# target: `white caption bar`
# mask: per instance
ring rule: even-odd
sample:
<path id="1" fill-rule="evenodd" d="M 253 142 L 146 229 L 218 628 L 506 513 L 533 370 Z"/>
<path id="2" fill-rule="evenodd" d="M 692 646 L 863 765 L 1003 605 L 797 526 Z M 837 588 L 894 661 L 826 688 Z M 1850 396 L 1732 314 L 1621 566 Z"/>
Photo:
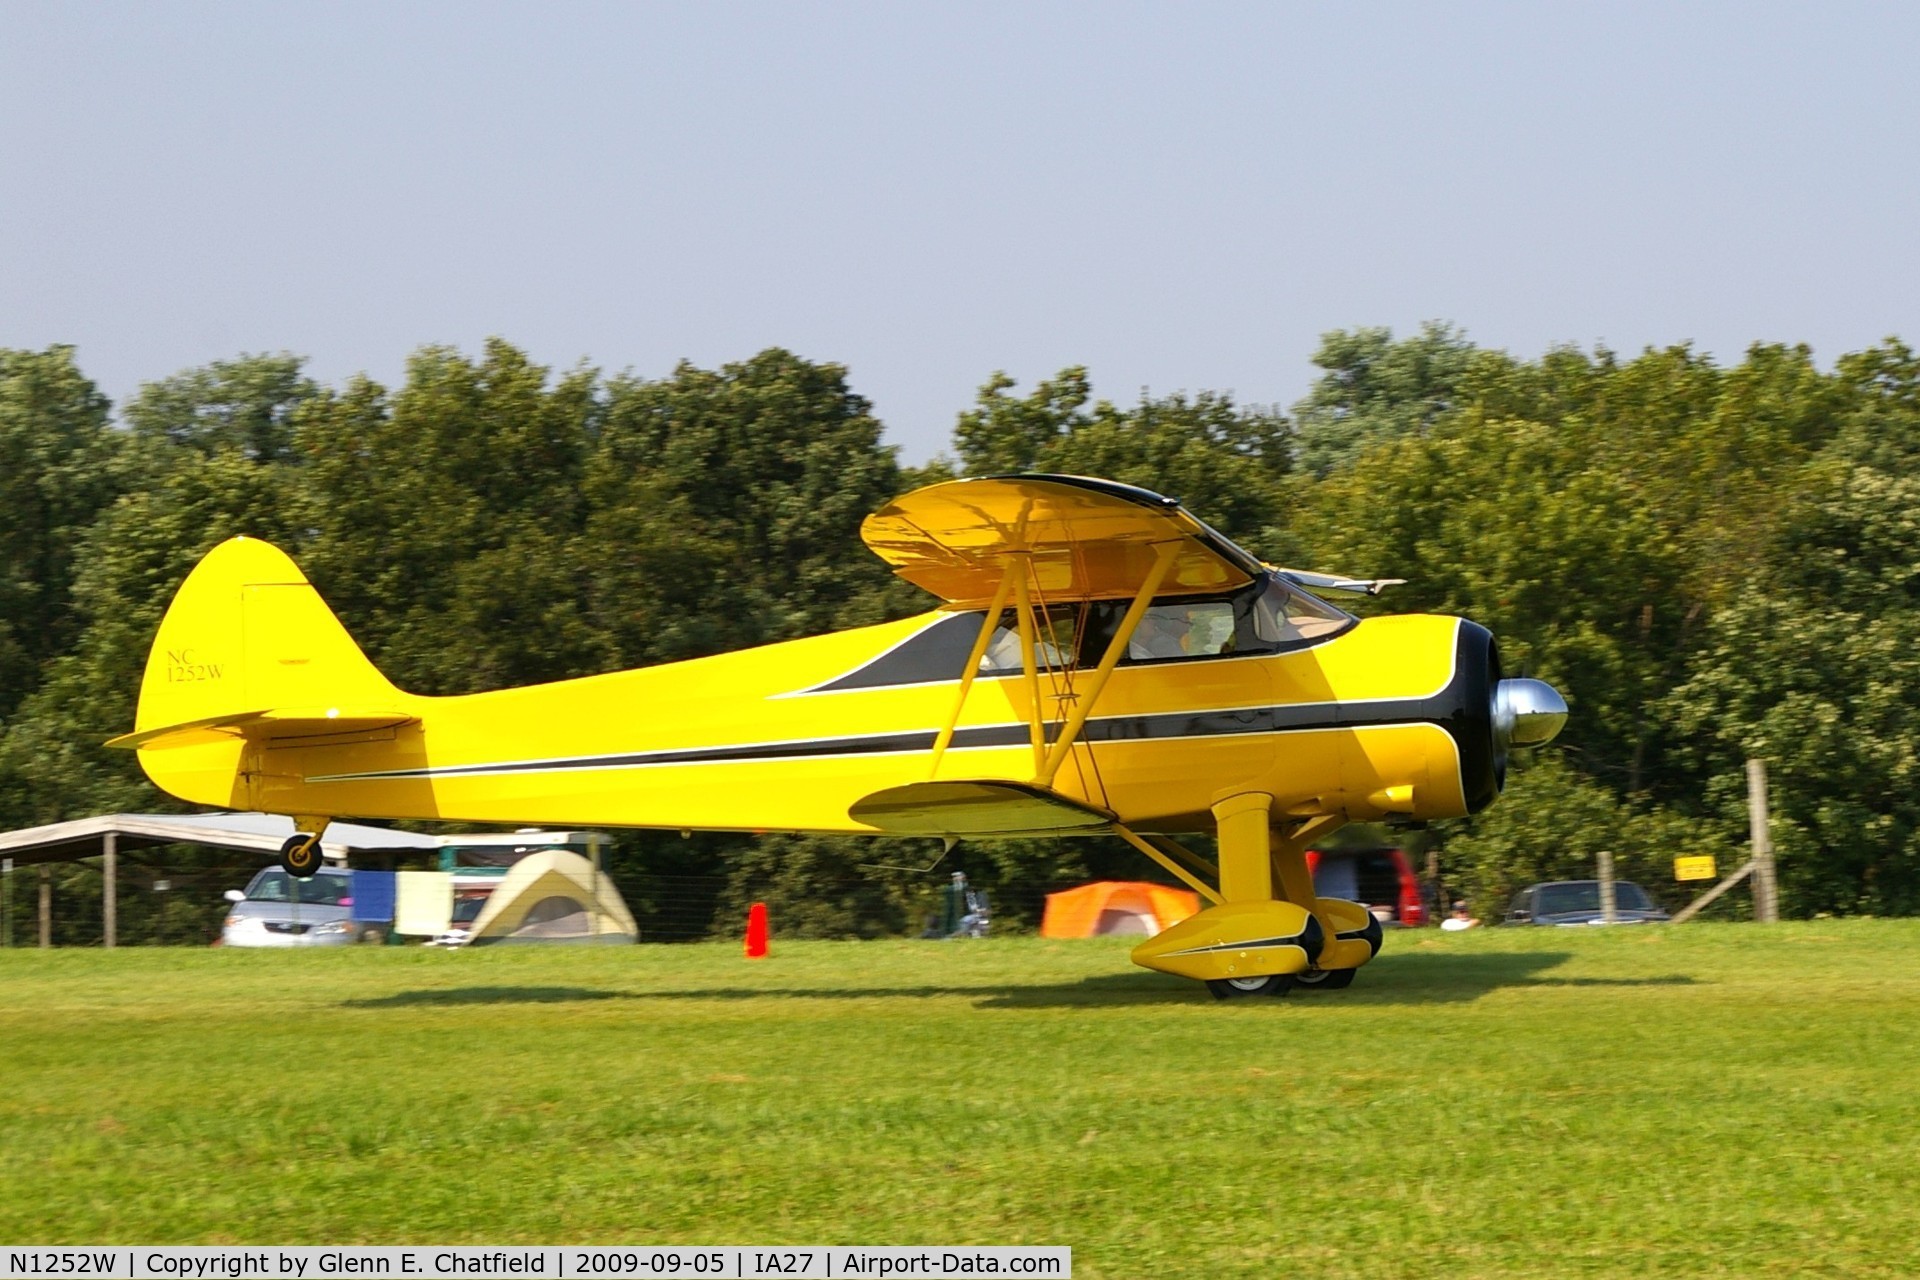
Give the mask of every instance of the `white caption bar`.
<path id="1" fill-rule="evenodd" d="M 997 1276 L 1058 1278 L 1072 1276 L 1069 1246 L 633 1246 L 0 1246 L 0 1276 L 10 1280 L 149 1280 L 332 1280 L 336 1277 L 374 1277 L 407 1280 L 538 1277 L 542 1280 L 613 1280 L 662 1277 L 737 1280 L 782 1277 L 794 1280 L 894 1280 L 901 1277 Z"/>

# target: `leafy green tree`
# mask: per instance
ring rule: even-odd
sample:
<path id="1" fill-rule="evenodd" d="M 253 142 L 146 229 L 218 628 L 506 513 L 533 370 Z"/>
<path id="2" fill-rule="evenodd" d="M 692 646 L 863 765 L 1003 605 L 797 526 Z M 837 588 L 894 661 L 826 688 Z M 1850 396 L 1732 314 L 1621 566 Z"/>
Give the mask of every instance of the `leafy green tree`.
<path id="1" fill-rule="evenodd" d="M 1851 400 L 1838 434 L 1801 475 L 1773 555 L 1754 567 L 1741 596 L 1714 614 L 1706 652 L 1666 706 L 1712 784 L 1707 795 L 1732 824 L 1741 810 L 1740 765 L 1750 755 L 1768 760 L 1784 910 L 1907 914 L 1920 910 L 1920 361 L 1903 345 L 1891 342 L 1841 360 L 1837 376 Z"/>
<path id="2" fill-rule="evenodd" d="M 1574 437 L 1544 424 L 1460 418 L 1373 449 L 1359 466 L 1337 473 L 1308 493 L 1295 527 L 1308 533 L 1302 558 L 1341 573 L 1409 578 L 1381 607 L 1465 615 L 1490 627 L 1500 639 L 1508 673 L 1524 670 L 1560 686 L 1575 711 L 1563 740 L 1590 768 L 1614 773 L 1616 786 L 1625 779 L 1643 701 L 1658 689 L 1666 658 L 1642 624 L 1642 603 L 1661 594 L 1680 572 L 1681 559 L 1623 478 L 1609 469 L 1590 466 Z"/>
<path id="3" fill-rule="evenodd" d="M 1085 366 L 1063 368 L 1054 378 L 1043 380 L 1025 396 L 1012 395 L 1018 381 L 1003 371 L 995 372 L 978 391 L 974 407 L 960 414 L 954 430 L 954 444 L 964 475 L 987 475 L 1049 470 L 1044 461 L 1060 441 L 1091 422 L 1091 379 Z"/>
<path id="4" fill-rule="evenodd" d="M 1501 356 L 1478 359 L 1460 388 L 1464 402 L 1420 432 L 1396 435 L 1302 492 L 1293 531 L 1305 558 L 1351 574 L 1408 577 L 1389 604 L 1471 616 L 1496 630 L 1510 671 L 1524 669 L 1560 684 L 1575 712 L 1562 743 L 1585 771 L 1622 794 L 1648 793 L 1685 804 L 1703 782 L 1675 756 L 1671 718 L 1658 711 L 1659 700 L 1686 675 L 1716 605 L 1733 598 L 1776 544 L 1781 515 L 1816 442 L 1830 434 L 1840 397 L 1803 350 L 1757 346 L 1742 365 L 1725 372 L 1683 347 L 1651 353 L 1621 365 L 1608 352 L 1589 359 L 1558 350 L 1531 369 Z M 1495 416 L 1489 405 L 1538 411 L 1546 421 Z"/>
<path id="5" fill-rule="evenodd" d="M 78 369 L 71 346 L 55 346 L 41 352 L 0 349 L 0 722 L 4 722 L 38 683 L 41 665 L 71 647 L 79 631 L 70 598 L 76 567 L 75 547 L 87 527 L 124 487 L 120 441 L 109 422 L 109 401 Z"/>
<path id="6" fill-rule="evenodd" d="M 1428 321 L 1414 337 L 1397 341 L 1385 327 L 1329 331 L 1311 359 L 1323 371 L 1306 397 L 1295 405 L 1301 467 L 1319 476 L 1350 463 L 1370 446 L 1421 432 L 1460 405 L 1461 390 L 1477 351 L 1461 331 L 1449 324 Z"/>
<path id="7" fill-rule="evenodd" d="M 72 534 L 71 573 L 61 619 L 68 647 L 40 663 L 38 685 L 20 704 L 0 743 L 0 821 L 26 825 L 119 810 L 165 811 L 183 807 L 148 784 L 131 753 L 107 750 L 102 743 L 130 727 L 145 660 L 163 609 L 185 574 L 213 544 L 241 532 L 297 543 L 297 479 L 278 452 L 254 447 L 219 424 L 246 396 L 236 389 L 258 372 L 245 361 L 189 372 L 143 389 L 128 414 L 140 420 L 129 437 L 104 427 L 105 400 L 95 400 L 94 428 L 108 436 L 83 475 L 69 478 L 77 492 L 119 496 L 86 512 L 87 523 Z M 135 864 L 127 862 L 120 896 L 121 938 L 129 942 L 155 937 L 204 943 L 206 921 L 219 919 L 218 886 L 156 902 L 151 894 L 136 892 Z M 67 864 L 57 870 L 55 935 L 67 944 L 99 941 L 100 872 L 92 864 Z M 175 850 L 170 856 L 169 871 L 176 876 L 221 857 L 204 850 Z"/>
<path id="8" fill-rule="evenodd" d="M 1920 804 L 1915 798 L 1920 769 L 1920 658 L 1920 614 L 1910 608 L 1882 614 L 1851 608 L 1808 609 L 1808 599 L 1777 595 L 1735 604 L 1714 620 L 1711 646 L 1691 679 L 1676 689 L 1671 705 L 1710 782 L 1706 796 L 1732 826 L 1744 815 L 1740 765 L 1750 755 L 1767 760 L 1783 911 L 1906 914 L 1920 910 Z"/>
<path id="9" fill-rule="evenodd" d="M 917 876 L 912 868 L 930 864 L 939 853 L 938 841 L 864 840 L 771 834 L 742 847 L 728 861 L 728 883 L 716 917 L 716 931 L 725 936 L 735 936 L 752 902 L 767 902 L 771 926 L 780 938 L 878 937 L 919 931 L 923 893 L 916 894 L 916 888 L 946 876 L 943 870 Z"/>
<path id="10" fill-rule="evenodd" d="M 782 349 L 769 349 L 745 361 L 706 371 L 684 363 L 663 381 L 617 378 L 608 385 L 605 426 L 588 469 L 597 512 L 621 512 L 616 524 L 661 514 L 654 527 L 683 529 L 696 543 L 707 589 L 709 627 L 701 637 L 681 633 L 672 639 L 676 657 L 824 632 L 889 588 L 890 574 L 860 543 L 859 528 L 866 515 L 899 492 L 900 471 L 866 400 L 851 391 L 844 366 L 812 363 Z M 648 568 L 645 549 L 658 539 L 642 535 L 640 559 L 625 565 L 616 580 L 630 581 Z M 595 557 L 625 555 L 616 543 L 593 547 Z"/>
<path id="11" fill-rule="evenodd" d="M 125 407 L 125 417 L 136 435 L 207 455 L 232 450 L 253 461 L 264 463 L 292 461 L 294 410 L 318 393 L 319 387 L 301 371 L 305 361 L 290 354 L 244 356 L 189 370 L 147 385 Z"/>
<path id="12" fill-rule="evenodd" d="M 609 647 L 583 614 L 581 583 L 570 550 L 587 517 L 580 489 L 590 441 L 602 411 L 594 372 L 582 368 L 556 379 L 506 342 L 492 339 L 477 362 L 447 348 L 425 347 L 409 361 L 407 383 L 393 395 L 363 378 L 308 401 L 292 416 L 306 483 L 305 514 L 313 532 L 303 566 L 377 663 L 402 687 L 421 693 L 465 693 L 605 670 Z"/>
<path id="13" fill-rule="evenodd" d="M 851 390 L 845 369 L 774 349 L 711 371 L 683 363 L 663 380 L 616 377 L 605 388 L 605 417 L 585 462 L 582 491 L 588 514 L 573 557 L 583 580 L 585 608 L 624 666 L 682 659 L 897 617 L 929 607 L 931 600 L 896 580 L 859 540 L 860 522 L 903 488 L 902 475 L 867 402 Z M 642 835 L 623 846 L 623 855 L 649 869 L 642 902 L 672 901 L 677 918 L 739 907 L 755 892 L 776 902 L 782 930 L 865 934 L 899 923 L 899 907 L 849 870 L 871 853 L 865 841 L 814 838 L 770 844 L 727 835 L 681 839 Z"/>
<path id="14" fill-rule="evenodd" d="M 147 783 L 132 753 L 106 750 L 101 743 L 130 729 L 147 656 L 166 606 L 191 567 L 218 542 L 242 533 L 293 544 L 298 511 L 288 508 L 286 468 L 256 464 L 231 447 L 209 457 L 181 450 L 146 489 L 122 495 L 81 538 L 76 550 L 77 573 L 71 615 L 80 633 L 72 649 L 45 663 L 43 683 L 22 704 L 0 745 L 0 816 L 15 823 L 39 823 L 116 810 L 164 810 L 179 807 Z"/>

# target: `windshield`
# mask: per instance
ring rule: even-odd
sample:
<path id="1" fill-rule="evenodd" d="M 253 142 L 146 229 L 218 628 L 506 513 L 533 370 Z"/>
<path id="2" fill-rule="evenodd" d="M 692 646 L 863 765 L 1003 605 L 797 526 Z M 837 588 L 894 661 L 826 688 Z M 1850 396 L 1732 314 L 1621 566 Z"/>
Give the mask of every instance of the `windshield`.
<path id="1" fill-rule="evenodd" d="M 1536 914 L 1549 915 L 1582 912 L 1597 912 L 1601 910 L 1600 885 L 1597 881 L 1545 885 L 1538 890 Z M 1651 910 L 1651 904 L 1644 891 L 1636 884 L 1629 882 L 1615 882 L 1615 908 L 1622 910 Z"/>
<path id="2" fill-rule="evenodd" d="M 307 881 L 297 880 L 276 867 L 262 872 L 247 889 L 246 898 L 250 901 L 336 906 L 351 906 L 350 877 L 343 873 L 322 873 Z"/>
<path id="3" fill-rule="evenodd" d="M 1316 639 L 1339 630 L 1351 621 L 1351 616 L 1307 593 L 1276 574 L 1270 578 L 1256 602 L 1254 613 L 1255 633 L 1262 641 L 1275 642 Z"/>
<path id="4" fill-rule="evenodd" d="M 1130 663 L 1279 652 L 1336 635 L 1354 624 L 1354 617 L 1310 595 L 1275 574 L 1230 596 L 1157 601 L 1148 608 L 1129 640 L 1125 660 Z M 1097 639 L 1112 635 L 1125 608 L 1124 601 L 1096 604 L 1097 620 L 1089 627 Z"/>

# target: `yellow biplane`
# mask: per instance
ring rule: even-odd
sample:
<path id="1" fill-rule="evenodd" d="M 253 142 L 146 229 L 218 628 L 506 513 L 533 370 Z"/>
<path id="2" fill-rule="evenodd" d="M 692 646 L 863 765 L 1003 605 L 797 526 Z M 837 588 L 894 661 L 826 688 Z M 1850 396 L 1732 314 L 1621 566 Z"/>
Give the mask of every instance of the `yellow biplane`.
<path id="1" fill-rule="evenodd" d="M 1499 794 L 1509 748 L 1543 744 L 1559 730 L 1567 708 L 1547 684 L 1502 678 L 1493 636 L 1468 620 L 1417 615 L 1356 619 L 1306 589 L 1376 592 L 1382 584 L 1274 568 L 1248 554 L 1164 496 L 1108 481 L 1068 476 L 1017 476 L 938 483 L 900 498 L 865 520 L 863 539 L 903 577 L 940 597 L 939 609 L 907 620 L 642 669 L 467 696 L 427 697 L 400 692 L 373 667 L 289 557 L 262 541 L 237 537 L 213 549 L 185 580 L 163 620 L 144 675 L 134 732 L 123 737 L 155 784 L 186 801 L 290 816 L 298 832 L 281 854 L 290 872 L 313 874 L 326 821 L 336 817 L 941 837 L 1116 834 L 1197 892 L 1210 905 L 1134 949 L 1136 963 L 1207 982 L 1217 996 L 1346 985 L 1379 948 L 1380 926 L 1362 904 L 1317 896 L 1304 851 L 1349 820 L 1425 821 L 1476 813 Z M 1216 832 L 1217 866 L 1171 837 Z"/>

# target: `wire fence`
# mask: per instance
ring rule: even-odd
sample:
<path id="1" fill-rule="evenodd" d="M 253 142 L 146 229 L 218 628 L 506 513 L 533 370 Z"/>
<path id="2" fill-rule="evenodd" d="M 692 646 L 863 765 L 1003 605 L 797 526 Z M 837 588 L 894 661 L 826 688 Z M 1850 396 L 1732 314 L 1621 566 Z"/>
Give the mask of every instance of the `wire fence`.
<path id="1" fill-rule="evenodd" d="M 738 871 L 708 875 L 658 873 L 639 866 L 614 864 L 605 871 L 633 913 L 644 942 L 689 942 L 739 936 L 751 902 L 768 901 L 774 933 L 790 937 L 938 936 L 951 926 L 960 908 L 951 898 L 952 873 L 943 867 L 921 872 L 901 868 L 871 876 L 844 876 L 762 884 Z M 224 893 L 242 889 L 270 862 L 247 854 L 200 850 L 184 854 L 164 847 L 119 853 L 115 897 L 117 946 L 202 946 L 216 944 L 230 907 Z M 43 882 L 51 945 L 65 947 L 103 945 L 104 860 L 92 859 L 18 867 L 5 875 L 0 900 L 0 946 L 32 947 L 40 941 Z M 1047 895 L 1087 882 L 1087 877 L 1003 878 L 989 875 L 966 885 L 996 933 L 1028 933 L 1038 927 Z M 1163 884 L 1165 876 L 1143 875 L 1132 878 Z"/>

